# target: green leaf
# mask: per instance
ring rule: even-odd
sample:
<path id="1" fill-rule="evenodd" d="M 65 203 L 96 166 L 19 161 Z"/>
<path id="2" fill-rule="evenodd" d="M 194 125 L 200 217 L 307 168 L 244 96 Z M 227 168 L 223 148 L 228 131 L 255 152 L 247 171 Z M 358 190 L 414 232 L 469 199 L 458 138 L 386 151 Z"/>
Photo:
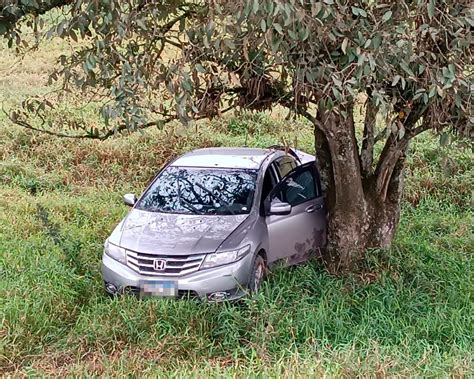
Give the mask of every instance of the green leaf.
<path id="1" fill-rule="evenodd" d="M 332 80 L 337 87 L 342 88 L 343 83 L 342 82 L 342 81 L 338 79 L 334 76 L 330 77 L 332 78 Z"/>
<path id="2" fill-rule="evenodd" d="M 261 29 L 264 33 L 267 29 L 266 21 L 263 19 L 261 19 L 260 24 Z"/>
<path id="3" fill-rule="evenodd" d="M 294 40 L 298 40 L 299 39 L 297 33 L 294 31 L 290 29 L 288 31 L 289 36 Z"/>
<path id="4" fill-rule="evenodd" d="M 200 73 L 205 73 L 207 72 L 205 68 L 199 63 L 198 62 L 195 66 L 196 70 Z"/>
<path id="5" fill-rule="evenodd" d="M 143 21 L 142 19 L 137 19 L 136 22 L 137 25 L 142 29 L 146 31 L 147 30 L 147 26 L 146 25 Z"/>
<path id="6" fill-rule="evenodd" d="M 415 95 L 413 98 L 413 100 L 416 100 L 420 98 L 424 95 L 424 92 L 423 91 L 416 94 Z"/>
<path id="7" fill-rule="evenodd" d="M 400 75 L 396 75 L 393 79 L 392 84 L 392 86 L 396 86 L 399 81 L 400 81 L 401 77 Z"/>
<path id="8" fill-rule="evenodd" d="M 322 6 L 323 6 L 321 2 L 316 2 L 312 4 L 311 11 L 312 17 L 317 17 L 321 10 L 322 10 Z"/>
<path id="9" fill-rule="evenodd" d="M 273 52 L 276 52 L 278 49 L 280 45 L 282 40 L 281 37 L 274 36 L 273 40 L 272 38 L 271 48 Z"/>
<path id="10" fill-rule="evenodd" d="M 376 34 L 373 38 L 373 47 L 374 49 L 378 49 L 381 45 L 382 41 L 382 36 L 381 38 L 380 34 Z"/>
<path id="11" fill-rule="evenodd" d="M 405 129 L 404 127 L 400 122 L 399 127 L 400 127 L 398 133 L 398 139 L 401 140 L 405 135 Z"/>
<path id="12" fill-rule="evenodd" d="M 281 35 L 283 35 L 283 31 L 282 26 L 278 23 L 274 23 L 273 26 L 276 31 Z"/>
<path id="13" fill-rule="evenodd" d="M 389 11 L 385 12 L 383 16 L 382 15 L 382 20 L 385 22 L 391 19 L 393 13 L 390 9 Z"/>
<path id="14" fill-rule="evenodd" d="M 302 41 L 305 41 L 309 36 L 309 28 L 305 28 L 301 31 L 300 32 L 300 36 Z"/>
<path id="15" fill-rule="evenodd" d="M 258 12 L 259 8 L 259 0 L 254 0 L 253 2 L 252 9 L 252 13 L 256 14 Z"/>
<path id="16" fill-rule="evenodd" d="M 428 93 L 429 98 L 431 98 L 435 96 L 436 92 L 436 85 L 433 84 L 430 88 L 429 95 Z"/>
<path id="17" fill-rule="evenodd" d="M 436 86 L 436 88 L 438 95 L 442 98 L 444 97 L 444 93 L 443 89 L 439 86 Z"/>
<path id="18" fill-rule="evenodd" d="M 368 57 L 371 71 L 375 71 L 376 65 L 375 60 L 372 54 L 369 54 Z"/>
<path id="19" fill-rule="evenodd" d="M 362 16 L 363 17 L 367 17 L 367 14 L 365 10 L 361 8 L 355 7 L 351 7 L 352 13 L 357 16 L 358 15 Z"/>
<path id="20" fill-rule="evenodd" d="M 429 0 L 428 5 L 427 3 L 428 17 L 431 19 L 429 20 L 433 19 L 435 11 L 435 0 Z"/>
<path id="21" fill-rule="evenodd" d="M 342 50 L 345 55 L 347 51 L 347 46 L 349 41 L 348 38 L 344 38 L 344 39 L 341 45 L 341 50 Z"/>
<path id="22" fill-rule="evenodd" d="M 448 69 L 451 75 L 451 78 L 454 78 L 455 76 L 455 66 L 453 64 L 449 64 L 448 67 Z"/>
<path id="23" fill-rule="evenodd" d="M 400 64 L 400 67 L 409 75 L 413 77 L 415 76 L 413 72 L 409 67 L 407 63 L 402 61 Z"/>
<path id="24" fill-rule="evenodd" d="M 460 96 L 459 93 L 456 93 L 454 97 L 454 99 L 456 107 L 461 108 L 462 108 L 462 101 Z"/>
<path id="25" fill-rule="evenodd" d="M 474 27 L 474 18 L 472 18 L 468 16 L 466 16 L 465 19 L 468 24 L 472 27 Z"/>
<path id="26" fill-rule="evenodd" d="M 183 80 L 181 83 L 181 87 L 186 91 L 191 92 L 192 90 L 192 84 L 187 80 Z"/>

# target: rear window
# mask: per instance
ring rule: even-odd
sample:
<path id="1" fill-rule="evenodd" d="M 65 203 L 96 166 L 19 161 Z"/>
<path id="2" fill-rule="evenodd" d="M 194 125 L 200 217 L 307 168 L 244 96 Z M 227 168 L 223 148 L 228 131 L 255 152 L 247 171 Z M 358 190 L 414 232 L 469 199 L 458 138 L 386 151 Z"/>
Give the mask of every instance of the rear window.
<path id="1" fill-rule="evenodd" d="M 246 214 L 250 212 L 255 192 L 257 174 L 256 170 L 177 167 L 172 166 L 165 169 L 141 198 L 137 205 L 137 209 L 156 212 L 188 214 L 226 215 L 235 214 Z"/>

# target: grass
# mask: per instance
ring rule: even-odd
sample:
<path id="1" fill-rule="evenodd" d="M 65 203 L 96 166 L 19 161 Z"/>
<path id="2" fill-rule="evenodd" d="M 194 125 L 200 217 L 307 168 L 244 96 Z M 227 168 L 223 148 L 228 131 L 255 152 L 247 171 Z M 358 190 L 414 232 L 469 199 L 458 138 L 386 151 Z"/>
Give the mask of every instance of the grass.
<path id="1" fill-rule="evenodd" d="M 368 252 L 365 260 L 352 275 L 341 277 L 330 276 L 315 263 L 273 272 L 259 295 L 240 304 L 200 304 L 192 301 L 138 300 L 128 297 L 111 300 L 104 295 L 100 275 L 100 262 L 103 241 L 127 210 L 121 203 L 121 194 L 131 191 L 140 192 L 158 169 L 171 157 L 199 146 L 241 145 L 264 146 L 284 141 L 294 142 L 307 151 L 313 150 L 312 131 L 303 121 L 289 122 L 269 115 L 253 114 L 200 123 L 195 130 L 184 130 L 177 124 L 164 131 L 153 130 L 103 142 L 63 140 L 31 133 L 0 120 L 0 373 L 7 375 L 139 375 L 179 377 L 341 376 L 468 377 L 474 373 L 472 358 L 474 329 L 473 204 L 472 186 L 473 182 L 472 152 L 464 150 L 443 151 L 433 136 L 425 135 L 414 142 L 408 164 L 405 197 L 400 228 L 392 249 Z M 32 70 L 35 78 L 42 77 L 48 66 L 35 65 L 29 60 L 10 69 L 7 83 L 3 72 L 11 55 L 0 56 L 0 97 L 9 104 L 29 92 L 42 93 L 45 89 L 41 80 L 25 83 Z M 449 173 L 443 163 L 449 155 Z"/>

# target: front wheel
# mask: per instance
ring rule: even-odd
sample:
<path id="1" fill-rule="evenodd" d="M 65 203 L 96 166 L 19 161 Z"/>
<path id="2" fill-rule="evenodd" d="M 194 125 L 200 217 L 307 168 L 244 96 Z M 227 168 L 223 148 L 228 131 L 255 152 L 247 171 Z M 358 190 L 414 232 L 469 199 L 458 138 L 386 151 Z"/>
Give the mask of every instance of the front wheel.
<path id="1" fill-rule="evenodd" d="M 249 285 L 249 290 L 250 288 L 251 293 L 256 293 L 260 287 L 265 275 L 266 269 L 265 261 L 262 256 L 258 255 L 255 259 L 252 269 Z"/>

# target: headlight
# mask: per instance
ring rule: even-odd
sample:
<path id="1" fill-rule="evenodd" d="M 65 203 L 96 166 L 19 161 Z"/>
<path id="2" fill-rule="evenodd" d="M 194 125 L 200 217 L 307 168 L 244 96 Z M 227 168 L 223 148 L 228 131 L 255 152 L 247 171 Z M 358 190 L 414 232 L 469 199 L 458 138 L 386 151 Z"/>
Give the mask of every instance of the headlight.
<path id="1" fill-rule="evenodd" d="M 250 252 L 250 244 L 243 247 L 235 250 L 223 252 L 217 252 L 207 255 L 201 267 L 202 268 L 208 268 L 222 265 L 234 262 L 240 259 Z"/>
<path id="2" fill-rule="evenodd" d="M 107 240 L 104 245 L 104 250 L 107 255 L 112 258 L 124 264 L 126 264 L 126 256 L 125 249 L 122 248 L 111 243 Z"/>

